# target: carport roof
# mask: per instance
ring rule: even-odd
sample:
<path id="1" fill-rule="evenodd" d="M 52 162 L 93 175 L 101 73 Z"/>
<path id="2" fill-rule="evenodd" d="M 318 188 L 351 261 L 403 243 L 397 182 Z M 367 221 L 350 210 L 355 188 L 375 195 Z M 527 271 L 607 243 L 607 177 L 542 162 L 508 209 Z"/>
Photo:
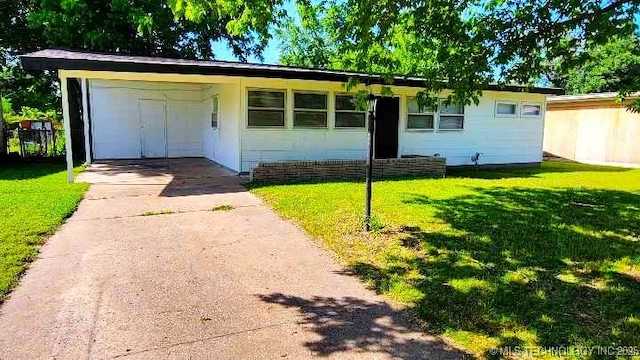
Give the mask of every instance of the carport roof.
<path id="1" fill-rule="evenodd" d="M 27 54 L 20 57 L 22 65 L 26 70 L 78 70 L 124 72 L 204 75 L 237 76 L 346 82 L 353 78 L 363 83 L 374 84 L 384 84 L 382 76 L 355 72 L 337 71 L 265 64 L 179 59 L 156 57 L 148 57 L 111 53 L 98 53 L 73 50 L 48 49 Z M 509 85 L 489 84 L 483 90 L 488 90 L 514 92 L 526 92 L 556 95 L 565 93 L 562 89 L 545 87 L 530 87 L 518 85 Z M 397 76 L 393 85 L 415 87 L 424 87 L 425 79 L 416 77 L 403 77 Z"/>

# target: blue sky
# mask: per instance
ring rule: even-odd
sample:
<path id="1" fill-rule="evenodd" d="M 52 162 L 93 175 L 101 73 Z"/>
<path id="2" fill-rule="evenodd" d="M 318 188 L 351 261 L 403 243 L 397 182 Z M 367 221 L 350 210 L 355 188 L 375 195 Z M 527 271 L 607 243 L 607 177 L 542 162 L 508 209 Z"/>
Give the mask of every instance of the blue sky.
<path id="1" fill-rule="evenodd" d="M 278 62 L 280 50 L 280 43 L 277 38 L 272 38 L 263 53 L 264 60 L 263 63 L 270 64 L 277 64 Z M 233 54 L 226 41 L 217 41 L 213 43 L 213 48 L 216 60 L 232 61 L 236 61 L 238 60 Z M 296 20 L 298 12 L 294 0 L 285 0 L 285 12 Z M 254 57 L 248 57 L 249 62 L 257 63 L 262 62 Z"/>
<path id="2" fill-rule="evenodd" d="M 213 43 L 213 48 L 216 60 L 233 61 L 239 61 L 233 54 L 226 41 L 217 41 Z M 277 64 L 279 57 L 279 41 L 275 38 L 270 41 L 268 45 L 265 49 L 263 53 L 264 60 L 263 63 L 270 64 Z M 254 57 L 249 57 L 247 62 L 256 63 L 260 63 L 261 61 Z"/>

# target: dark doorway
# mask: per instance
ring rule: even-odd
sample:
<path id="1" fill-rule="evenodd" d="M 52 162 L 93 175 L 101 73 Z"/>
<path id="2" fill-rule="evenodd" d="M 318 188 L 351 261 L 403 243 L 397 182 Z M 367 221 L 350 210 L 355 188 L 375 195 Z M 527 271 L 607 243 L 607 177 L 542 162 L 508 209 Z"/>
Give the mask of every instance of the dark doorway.
<path id="1" fill-rule="evenodd" d="M 399 112 L 399 98 L 384 97 L 378 99 L 376 104 L 375 147 L 375 159 L 397 158 L 398 152 L 398 134 Z"/>

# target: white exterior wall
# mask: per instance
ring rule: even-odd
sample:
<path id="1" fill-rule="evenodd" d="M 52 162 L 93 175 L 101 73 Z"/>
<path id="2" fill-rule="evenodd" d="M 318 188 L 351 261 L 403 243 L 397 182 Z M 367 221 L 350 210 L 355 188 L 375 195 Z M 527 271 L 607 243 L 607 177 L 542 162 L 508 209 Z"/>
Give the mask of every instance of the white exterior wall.
<path id="1" fill-rule="evenodd" d="M 478 105 L 465 106 L 464 130 L 425 131 L 407 130 L 406 97 L 401 99 L 400 135 L 399 148 L 401 155 L 433 155 L 437 153 L 446 158 L 448 166 L 465 165 L 472 165 L 471 156 L 477 152 L 481 153 L 480 164 L 536 163 L 542 161 L 542 149 L 544 126 L 544 113 L 546 96 L 539 94 L 485 91 Z M 542 103 L 542 114 L 538 117 L 521 117 L 518 113 L 515 117 L 495 116 L 496 101 L 500 100 L 518 102 L 518 112 L 523 102 Z"/>
<path id="2" fill-rule="evenodd" d="M 203 114 L 209 124 L 211 119 L 211 113 L 213 105 L 213 97 L 218 96 L 218 128 L 214 129 L 207 125 L 204 135 L 205 157 L 218 163 L 235 171 L 239 171 L 240 167 L 240 129 L 239 131 L 240 113 L 239 109 L 240 103 L 240 96 L 239 85 L 235 84 L 218 84 L 210 86 L 205 92 L 202 104 Z"/>
<path id="3" fill-rule="evenodd" d="M 342 83 L 331 82 L 238 77 L 162 74 L 119 73 L 80 71 L 64 71 L 66 76 L 90 78 L 90 90 L 94 155 L 99 159 L 101 149 L 108 149 L 114 154 L 113 158 L 140 158 L 140 132 L 137 105 L 138 99 L 164 99 L 167 105 L 168 156 L 172 157 L 189 156 L 204 156 L 236 171 L 247 172 L 260 161 L 340 159 L 364 159 L 366 155 L 366 129 L 334 129 L 334 95 L 346 92 Z M 538 94 L 485 91 L 479 105 L 466 106 L 464 129 L 459 131 L 425 131 L 407 130 L 407 100 L 420 89 L 405 87 L 393 87 L 394 95 L 400 98 L 399 155 L 432 155 L 437 153 L 447 158 L 447 165 L 471 165 L 471 154 L 482 152 L 480 164 L 532 163 L 541 161 L 546 95 Z M 249 89 L 281 89 L 286 91 L 285 128 L 247 128 L 247 93 Z M 324 129 L 293 129 L 293 93 L 297 91 L 328 92 L 328 127 Z M 520 107 L 522 102 L 542 103 L 542 115 L 536 118 L 510 117 L 499 117 L 495 115 L 496 100 L 517 101 Z M 219 129 L 212 129 L 210 125 L 211 101 L 213 95 L 219 95 Z M 380 86 L 372 86 L 373 92 L 380 94 Z"/>
<path id="4" fill-rule="evenodd" d="M 241 170 L 246 173 L 259 162 L 294 160 L 355 159 L 365 159 L 367 154 L 366 146 L 367 142 L 366 129 L 344 129 L 334 128 L 335 118 L 334 94 L 346 93 L 341 84 L 316 81 L 255 79 L 243 78 L 241 83 L 242 93 L 242 117 Z M 399 140 L 398 155 L 439 155 L 447 158 L 447 166 L 472 165 L 471 156 L 477 152 L 482 153 L 480 164 L 533 163 L 542 161 L 542 149 L 546 95 L 538 94 L 485 91 L 479 104 L 465 107 L 464 130 L 407 130 L 407 100 L 420 89 L 405 87 L 393 87 L 394 95 L 400 98 Z M 247 92 L 251 89 L 275 89 L 286 90 L 285 128 L 247 128 Z M 293 93 L 297 91 L 328 92 L 328 127 L 320 129 L 302 129 L 293 127 Z M 516 101 L 520 110 L 522 102 L 541 103 L 543 113 L 537 118 L 495 116 L 496 100 Z M 380 86 L 373 86 L 374 93 L 380 93 Z"/>
<path id="5" fill-rule="evenodd" d="M 335 118 L 335 94 L 346 93 L 342 83 L 313 81 L 252 78 L 243 78 L 241 84 L 242 103 L 241 108 L 242 112 L 241 157 L 242 163 L 241 172 L 249 172 L 258 162 L 273 161 L 298 160 L 362 159 L 366 158 L 367 133 L 366 129 L 344 129 L 334 128 Z M 247 98 L 249 89 L 275 89 L 286 90 L 285 101 L 285 128 L 247 128 Z M 294 91 L 315 91 L 328 93 L 328 127 L 323 129 L 317 128 L 293 128 L 293 95 Z"/>
<path id="6" fill-rule="evenodd" d="M 202 85 L 193 84 L 108 80 L 91 79 L 89 83 L 93 152 L 95 159 L 141 158 L 141 131 L 139 113 L 139 100 L 161 100 L 165 101 L 166 125 L 166 152 L 168 157 L 195 157 L 204 156 L 203 130 L 207 124 L 202 114 Z"/>

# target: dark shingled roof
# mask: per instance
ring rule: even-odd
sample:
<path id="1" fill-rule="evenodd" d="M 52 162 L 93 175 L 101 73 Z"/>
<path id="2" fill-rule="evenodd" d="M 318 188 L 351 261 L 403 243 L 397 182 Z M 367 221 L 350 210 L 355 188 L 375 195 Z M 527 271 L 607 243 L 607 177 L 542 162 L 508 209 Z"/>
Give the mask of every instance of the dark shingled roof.
<path id="1" fill-rule="evenodd" d="M 361 83 L 376 84 L 384 84 L 381 76 L 355 72 L 337 71 L 275 65 L 218 61 L 192 60 L 155 57 L 132 56 L 121 54 L 94 53 L 90 52 L 52 49 L 48 49 L 27 54 L 20 57 L 21 65 L 28 70 L 80 70 L 126 72 L 184 74 L 238 76 L 273 78 L 345 82 L 352 78 L 357 78 Z M 490 84 L 483 89 L 488 90 L 515 92 L 527 92 L 557 95 L 565 93 L 562 89 L 542 87 L 530 87 L 515 85 L 504 85 Z M 396 77 L 393 84 L 399 86 L 424 87 L 424 79 L 415 77 Z"/>

